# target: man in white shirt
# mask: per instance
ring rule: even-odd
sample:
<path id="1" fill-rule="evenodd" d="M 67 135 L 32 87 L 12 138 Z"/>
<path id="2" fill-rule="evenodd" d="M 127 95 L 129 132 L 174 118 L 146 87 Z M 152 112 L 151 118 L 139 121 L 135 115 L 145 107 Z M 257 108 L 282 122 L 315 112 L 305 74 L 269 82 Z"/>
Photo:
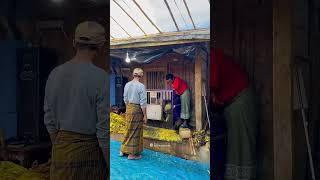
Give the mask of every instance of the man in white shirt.
<path id="1" fill-rule="evenodd" d="M 75 32 L 75 36 L 74 45 L 77 50 L 76 55 L 69 61 L 55 68 L 51 73 L 46 84 L 44 108 L 45 114 L 44 121 L 51 138 L 52 144 L 52 160 L 50 172 L 50 180 L 56 180 L 73 179 L 77 180 L 92 179 L 109 179 L 109 111 L 108 76 L 106 72 L 92 64 L 93 60 L 102 56 L 106 59 L 104 51 L 106 39 L 104 27 L 96 22 L 86 21 L 78 25 Z"/>

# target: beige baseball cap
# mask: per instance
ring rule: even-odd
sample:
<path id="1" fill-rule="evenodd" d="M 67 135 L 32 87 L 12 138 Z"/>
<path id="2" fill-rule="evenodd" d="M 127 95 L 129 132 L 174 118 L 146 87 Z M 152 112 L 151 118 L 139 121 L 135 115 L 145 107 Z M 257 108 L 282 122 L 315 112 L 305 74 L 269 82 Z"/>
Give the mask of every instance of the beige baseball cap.
<path id="1" fill-rule="evenodd" d="M 136 76 L 143 76 L 143 70 L 140 68 L 135 68 L 133 71 L 133 75 Z"/>
<path id="2" fill-rule="evenodd" d="M 75 34 L 75 42 L 80 43 L 92 45 L 104 44 L 102 43 L 106 42 L 106 35 L 105 28 L 100 24 L 96 22 L 92 21 L 86 21 L 81 23 L 76 27 Z"/>

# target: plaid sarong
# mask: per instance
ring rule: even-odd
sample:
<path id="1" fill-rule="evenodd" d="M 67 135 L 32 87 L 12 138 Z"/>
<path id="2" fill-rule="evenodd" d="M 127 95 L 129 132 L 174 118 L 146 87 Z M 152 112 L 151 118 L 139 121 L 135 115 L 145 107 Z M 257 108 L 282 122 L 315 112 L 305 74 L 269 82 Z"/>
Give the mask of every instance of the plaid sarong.
<path id="1" fill-rule="evenodd" d="M 63 131 L 59 131 L 56 138 L 52 148 L 52 161 L 50 171 L 50 180 L 102 180 L 109 179 L 109 170 L 107 165 L 105 161 L 96 136 L 85 135 L 71 132 Z"/>
<path id="2" fill-rule="evenodd" d="M 256 146 L 257 124 L 257 106 L 255 98 L 252 91 L 250 89 L 246 89 L 240 93 L 229 106 L 226 107 L 225 112 L 225 116 L 228 130 L 227 135 L 227 155 L 225 177 L 226 180 L 252 180 L 256 179 Z"/>
<path id="3" fill-rule="evenodd" d="M 126 132 L 121 147 L 121 152 L 126 153 L 124 154 L 139 155 L 143 150 L 143 114 L 140 105 L 132 104 L 128 104 L 126 110 Z"/>

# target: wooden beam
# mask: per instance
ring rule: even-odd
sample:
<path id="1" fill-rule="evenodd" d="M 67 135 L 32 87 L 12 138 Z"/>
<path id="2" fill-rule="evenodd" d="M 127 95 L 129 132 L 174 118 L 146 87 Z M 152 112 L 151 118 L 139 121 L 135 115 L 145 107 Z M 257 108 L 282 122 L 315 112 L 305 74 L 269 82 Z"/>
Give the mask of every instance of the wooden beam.
<path id="1" fill-rule="evenodd" d="M 125 30 L 126 29 L 119 24 L 121 23 L 118 23 L 111 15 L 110 18 L 111 19 L 124 31 L 129 37 L 129 38 L 133 37 Z"/>
<path id="2" fill-rule="evenodd" d="M 163 33 L 162 32 L 160 29 L 150 18 L 142 8 L 137 2 L 138 1 L 134 0 L 133 1 L 139 9 L 144 15 L 153 26 L 157 29 L 159 33 Z"/>
<path id="3" fill-rule="evenodd" d="M 199 54 L 199 49 L 196 50 L 195 70 L 195 104 L 194 102 L 195 112 L 196 130 L 201 130 L 202 128 L 202 121 L 203 117 L 202 108 L 202 85 L 203 87 L 202 78 L 203 80 L 202 68 L 203 62 Z"/>
<path id="4" fill-rule="evenodd" d="M 146 36 L 147 34 L 137 22 L 124 8 L 120 5 L 117 1 L 113 0 L 114 3 L 128 16 L 135 24 Z"/>
<path id="5" fill-rule="evenodd" d="M 167 1 L 168 0 L 164 0 L 165 3 L 169 12 L 174 23 L 177 30 L 177 31 L 181 31 L 180 30 L 175 19 L 170 7 Z"/>
<path id="6" fill-rule="evenodd" d="M 273 128 L 274 150 L 274 179 L 276 180 L 293 179 L 293 144 L 292 129 L 293 125 L 292 120 L 292 79 L 291 65 L 293 57 L 292 54 L 292 9 L 290 0 L 274 0 L 273 3 Z"/>
<path id="7" fill-rule="evenodd" d="M 196 29 L 196 27 L 191 14 L 187 4 L 185 0 L 183 0 L 185 6 L 187 10 L 189 17 L 192 22 L 194 29 Z"/>
<path id="8" fill-rule="evenodd" d="M 173 44 L 179 44 L 197 42 L 209 42 L 210 40 L 210 31 L 206 29 L 201 29 L 197 30 L 194 30 L 179 32 L 162 33 L 162 34 L 151 35 L 147 37 L 138 37 L 126 39 L 112 39 L 110 44 L 111 44 L 110 48 L 113 49 L 128 47 L 140 47 L 157 46 Z"/>
<path id="9" fill-rule="evenodd" d="M 137 48 L 150 47 L 159 46 L 174 45 L 185 44 L 194 43 L 207 42 L 209 41 L 204 39 L 202 40 L 187 40 L 173 41 L 155 42 L 142 42 L 134 43 L 119 45 L 111 45 L 110 49 L 116 49 L 133 48 Z"/>

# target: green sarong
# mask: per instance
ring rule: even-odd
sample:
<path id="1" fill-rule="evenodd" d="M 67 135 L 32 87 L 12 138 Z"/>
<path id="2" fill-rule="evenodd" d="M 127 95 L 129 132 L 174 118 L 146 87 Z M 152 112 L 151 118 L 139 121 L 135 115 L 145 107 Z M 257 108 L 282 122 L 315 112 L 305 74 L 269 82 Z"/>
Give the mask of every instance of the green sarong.
<path id="1" fill-rule="evenodd" d="M 256 178 L 256 145 L 257 123 L 257 116 L 255 99 L 253 94 L 250 89 L 246 89 L 241 92 L 225 110 L 225 117 L 227 122 L 228 134 L 227 132 L 228 137 L 227 154 L 226 166 L 225 179 L 230 180 L 252 180 Z"/>
<path id="2" fill-rule="evenodd" d="M 190 98 L 191 100 L 190 94 L 190 90 L 187 89 L 180 97 L 181 105 L 181 111 L 180 118 L 183 119 L 190 119 Z"/>

